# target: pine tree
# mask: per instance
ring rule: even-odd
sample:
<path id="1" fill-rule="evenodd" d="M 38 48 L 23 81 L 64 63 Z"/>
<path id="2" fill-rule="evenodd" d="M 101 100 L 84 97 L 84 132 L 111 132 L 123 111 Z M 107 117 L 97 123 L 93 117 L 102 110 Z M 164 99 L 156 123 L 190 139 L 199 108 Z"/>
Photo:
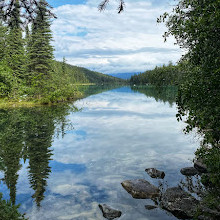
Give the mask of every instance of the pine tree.
<path id="1" fill-rule="evenodd" d="M 24 64 L 25 60 L 24 51 L 24 44 L 22 36 L 22 32 L 20 14 L 20 7 L 19 2 L 20 1 L 16 0 L 11 18 L 8 25 L 8 31 L 6 52 L 6 58 L 8 65 L 13 71 L 13 76 L 19 81 L 21 80 L 20 79 L 24 78 L 25 67 Z"/>
<path id="2" fill-rule="evenodd" d="M 29 68 L 30 58 L 31 42 L 31 35 L 28 25 L 25 28 L 25 55 L 26 60 L 25 64 L 26 74 L 25 72 L 26 77 L 26 81 L 25 82 L 26 86 L 31 86 L 31 72 Z"/>
<path id="3" fill-rule="evenodd" d="M 0 61 L 4 61 L 3 60 L 5 57 L 6 39 L 7 33 L 7 28 L 4 26 L 2 21 L 0 17 Z"/>
<path id="4" fill-rule="evenodd" d="M 39 6 L 36 18 L 33 24 L 32 25 L 31 35 L 30 48 L 28 52 L 29 56 L 30 62 L 28 67 L 31 74 L 31 78 L 32 84 L 35 88 L 39 89 L 38 94 L 43 92 L 45 89 L 45 83 L 46 85 L 48 79 L 50 79 L 52 69 L 51 66 L 52 61 L 53 57 L 53 47 L 51 46 L 52 34 L 50 28 L 51 23 L 50 21 L 50 17 L 46 8 L 47 4 L 45 0 L 40 0 L 39 5 Z"/>

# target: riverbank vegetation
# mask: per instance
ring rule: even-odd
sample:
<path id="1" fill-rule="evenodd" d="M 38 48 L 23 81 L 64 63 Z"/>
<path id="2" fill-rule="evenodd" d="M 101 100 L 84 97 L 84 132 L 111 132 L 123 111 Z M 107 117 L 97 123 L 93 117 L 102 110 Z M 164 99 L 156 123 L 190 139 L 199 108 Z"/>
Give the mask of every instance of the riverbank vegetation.
<path id="1" fill-rule="evenodd" d="M 196 158 L 201 160 L 208 166 L 208 175 L 202 175 L 202 181 L 208 188 L 209 196 L 215 194 L 215 199 L 211 196 L 212 200 L 212 206 L 219 207 L 219 202 L 213 201 L 220 201 L 219 194 L 220 196 L 220 104 L 220 22 L 220 5 L 218 0 L 206 0 L 202 1 L 192 0 L 180 0 L 171 13 L 166 12 L 158 18 L 158 22 L 165 22 L 168 29 L 164 36 L 165 41 L 170 35 L 174 36 L 178 45 L 182 48 L 186 49 L 187 53 L 183 56 L 177 65 L 170 64 L 166 66 L 159 67 L 141 74 L 133 76 L 130 81 L 131 85 L 142 85 L 151 84 L 157 86 L 178 85 L 177 103 L 178 109 L 177 119 L 186 121 L 187 125 L 184 131 L 187 133 L 195 129 L 202 138 L 201 146 L 196 153 Z M 210 192 L 211 188 L 215 193 Z"/>
<path id="2" fill-rule="evenodd" d="M 180 0 L 176 7 L 174 8 L 172 13 L 165 13 L 159 18 L 158 22 L 165 22 L 168 30 L 164 35 L 165 39 L 171 35 L 173 35 L 180 46 L 188 51 L 180 62 L 188 62 L 184 67 L 184 80 L 179 84 L 178 99 L 177 97 L 178 112 L 177 116 L 178 120 L 186 120 L 187 124 L 185 131 L 187 133 L 194 129 L 203 137 L 200 149 L 197 150 L 196 157 L 201 159 L 207 166 L 208 170 L 208 175 L 202 175 L 202 181 L 207 187 L 208 196 L 205 198 L 211 197 L 210 208 L 219 209 L 220 181 L 220 93 L 220 31 L 220 5 L 218 0 L 205 0 L 201 1 L 193 0 Z"/>

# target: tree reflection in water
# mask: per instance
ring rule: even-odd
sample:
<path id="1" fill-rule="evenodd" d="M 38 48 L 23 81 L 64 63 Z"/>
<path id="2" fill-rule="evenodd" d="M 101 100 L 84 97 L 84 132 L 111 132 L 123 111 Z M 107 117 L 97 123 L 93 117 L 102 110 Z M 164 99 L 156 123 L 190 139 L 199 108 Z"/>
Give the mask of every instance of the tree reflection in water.
<path id="1" fill-rule="evenodd" d="M 50 149 L 54 135 L 65 134 L 65 129 L 71 126 L 66 119 L 66 115 L 71 111 L 77 111 L 77 109 L 66 104 L 49 107 L 22 108 L 10 109 L 5 110 L 1 108 L 0 112 L 0 167 L 4 174 L 3 182 L 6 184 L 10 192 L 10 200 L 14 205 L 16 201 L 16 187 L 18 179 L 18 172 L 21 168 L 21 158 L 24 162 L 29 161 L 28 172 L 28 176 L 31 187 L 34 191 L 33 197 L 38 207 L 39 206 L 44 197 L 44 193 L 47 185 L 47 180 L 50 174 L 51 170 L 49 163 L 53 154 L 52 150 Z"/>

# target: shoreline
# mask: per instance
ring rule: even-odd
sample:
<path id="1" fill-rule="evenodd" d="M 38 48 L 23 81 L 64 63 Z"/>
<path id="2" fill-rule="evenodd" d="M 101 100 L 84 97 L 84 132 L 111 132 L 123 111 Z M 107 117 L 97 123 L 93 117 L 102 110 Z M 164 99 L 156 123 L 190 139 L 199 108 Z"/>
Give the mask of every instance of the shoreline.
<path id="1" fill-rule="evenodd" d="M 0 97 L 0 109 L 11 108 L 17 108 L 24 107 L 28 108 L 44 106 L 51 106 L 56 105 L 61 103 L 65 103 L 67 102 L 76 100 L 84 97 L 84 95 L 83 93 L 78 91 L 74 96 L 68 97 L 63 97 L 53 102 L 48 102 L 44 103 L 43 98 L 42 99 L 26 100 L 13 100 L 1 99 Z"/>

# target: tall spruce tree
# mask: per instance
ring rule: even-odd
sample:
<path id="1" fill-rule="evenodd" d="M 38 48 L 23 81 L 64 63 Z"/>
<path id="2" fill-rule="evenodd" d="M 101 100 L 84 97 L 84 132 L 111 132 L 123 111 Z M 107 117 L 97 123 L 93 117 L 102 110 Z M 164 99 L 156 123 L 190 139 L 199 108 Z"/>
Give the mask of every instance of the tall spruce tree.
<path id="1" fill-rule="evenodd" d="M 13 81 L 12 72 L 8 66 L 6 60 L 6 52 L 7 40 L 6 42 L 7 36 L 7 28 L 4 24 L 2 17 L 0 15 L 0 97 L 4 97 L 9 95 L 13 86 Z"/>
<path id="2" fill-rule="evenodd" d="M 24 42 L 22 36 L 22 32 L 20 14 L 20 7 L 19 2 L 20 1 L 16 0 L 14 6 L 12 13 L 12 15 L 8 25 L 8 34 L 6 42 L 7 42 L 7 46 L 5 51 L 6 53 L 6 58 L 8 65 L 12 70 L 13 71 L 13 75 L 17 80 L 18 82 L 25 77 L 25 69 L 24 62 L 25 64 L 24 46 Z"/>
<path id="3" fill-rule="evenodd" d="M 50 20 L 50 16 L 46 8 L 47 4 L 48 3 L 44 0 L 40 0 L 39 4 L 36 18 L 33 23 L 32 26 L 31 34 L 30 47 L 28 53 L 29 59 L 29 63 L 28 67 L 31 74 L 31 78 L 32 86 L 33 86 L 38 89 L 38 95 L 40 95 L 45 90 L 45 86 L 47 82 L 50 78 L 52 69 L 51 70 L 51 65 L 53 58 L 53 47 L 51 46 L 52 34 L 50 28 L 51 24 Z"/>
<path id="4" fill-rule="evenodd" d="M 30 61 L 30 56 L 31 40 L 31 35 L 28 24 L 25 28 L 25 53 L 26 61 L 25 65 L 26 69 L 26 86 L 29 86 L 30 88 L 31 84 L 31 72 L 29 67 Z"/>

